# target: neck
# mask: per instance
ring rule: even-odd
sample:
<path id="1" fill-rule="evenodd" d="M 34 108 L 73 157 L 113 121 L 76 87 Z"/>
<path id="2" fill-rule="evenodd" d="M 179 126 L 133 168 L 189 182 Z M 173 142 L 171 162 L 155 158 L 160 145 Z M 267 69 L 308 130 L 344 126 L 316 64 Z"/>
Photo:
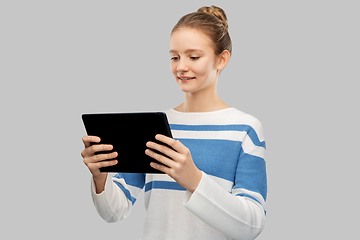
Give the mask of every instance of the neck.
<path id="1" fill-rule="evenodd" d="M 212 88 L 214 89 L 207 89 L 207 91 L 201 91 L 194 93 L 185 93 L 185 96 L 184 103 L 175 108 L 175 110 L 183 112 L 208 112 L 215 111 L 227 108 L 229 108 L 229 106 L 223 102 L 220 98 L 217 93 L 216 88 Z"/>

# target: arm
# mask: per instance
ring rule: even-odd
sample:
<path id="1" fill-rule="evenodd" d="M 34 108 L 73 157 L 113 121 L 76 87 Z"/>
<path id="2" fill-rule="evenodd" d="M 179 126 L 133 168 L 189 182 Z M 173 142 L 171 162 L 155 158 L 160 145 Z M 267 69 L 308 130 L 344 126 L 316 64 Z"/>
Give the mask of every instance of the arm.
<path id="1" fill-rule="evenodd" d="M 145 174 L 118 174 L 112 178 L 107 173 L 99 171 L 101 167 L 110 166 L 117 164 L 117 160 L 105 161 L 118 156 L 117 152 L 96 155 L 96 152 L 112 150 L 114 146 L 101 144 L 91 145 L 91 143 L 100 143 L 101 139 L 95 136 L 84 136 L 83 140 L 85 148 L 80 155 L 84 158 L 84 162 L 92 174 L 92 198 L 95 206 L 100 216 L 107 222 L 113 222 L 125 218 L 130 214 L 132 205 L 135 203 L 137 197 L 144 185 L 145 179 Z"/>
<path id="2" fill-rule="evenodd" d="M 132 174 L 118 174 L 111 178 L 108 174 L 103 192 L 97 194 L 95 184 L 93 179 L 92 184 L 92 197 L 95 207 L 99 214 L 105 221 L 110 222 L 115 222 L 122 219 L 128 217 L 135 202 L 137 197 L 144 185 L 145 181 L 145 174 L 138 174 L 134 173 Z"/>
<path id="3" fill-rule="evenodd" d="M 258 139 L 257 135 L 252 128 L 248 129 L 252 131 L 243 140 L 241 150 L 239 154 L 235 178 L 232 189 L 221 186 L 209 175 L 202 173 L 198 181 L 197 174 L 198 169 L 194 167 L 189 151 L 178 141 L 167 139 L 162 137 L 157 139 L 171 146 L 175 151 L 165 147 L 152 143 L 147 146 L 153 148 L 170 157 L 168 158 L 156 154 L 150 151 L 149 155 L 167 166 L 164 166 L 155 164 L 154 167 L 166 173 L 175 180 L 182 186 L 187 189 L 184 205 L 197 216 L 205 222 L 225 235 L 235 239 L 253 239 L 261 233 L 265 223 L 265 204 L 267 183 L 266 178 L 266 170 L 264 158 L 265 145 L 265 141 Z M 263 131 L 260 126 L 258 132 Z"/>
<path id="4" fill-rule="evenodd" d="M 263 207 L 257 202 L 249 198 L 235 195 L 228 192 L 213 180 L 209 175 L 203 174 L 203 177 L 195 192 L 192 194 L 187 190 L 184 202 L 184 206 L 209 225 L 221 232 L 232 239 L 255 239 L 261 232 L 265 223 L 265 213 Z"/>
<path id="5" fill-rule="evenodd" d="M 260 234 L 264 227 L 265 223 L 265 203 L 267 191 L 266 168 L 266 164 L 264 160 L 265 142 L 258 142 L 247 137 L 243 142 L 241 151 L 239 156 L 234 185 L 230 193 L 216 182 L 215 178 L 203 173 L 203 176 L 197 188 L 192 195 L 188 190 L 183 204 L 191 211 L 206 223 L 228 236 L 234 239 L 254 239 Z M 257 144 L 255 147 L 253 141 Z"/>

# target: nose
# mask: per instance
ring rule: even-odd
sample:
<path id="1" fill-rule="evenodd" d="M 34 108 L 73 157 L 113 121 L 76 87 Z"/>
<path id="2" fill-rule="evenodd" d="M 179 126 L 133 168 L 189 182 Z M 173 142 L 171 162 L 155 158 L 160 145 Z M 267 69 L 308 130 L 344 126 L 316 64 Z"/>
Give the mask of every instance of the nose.
<path id="1" fill-rule="evenodd" d="M 176 70 L 179 72 L 187 72 L 189 70 L 187 65 L 185 61 L 181 59 L 178 61 L 178 64 Z"/>

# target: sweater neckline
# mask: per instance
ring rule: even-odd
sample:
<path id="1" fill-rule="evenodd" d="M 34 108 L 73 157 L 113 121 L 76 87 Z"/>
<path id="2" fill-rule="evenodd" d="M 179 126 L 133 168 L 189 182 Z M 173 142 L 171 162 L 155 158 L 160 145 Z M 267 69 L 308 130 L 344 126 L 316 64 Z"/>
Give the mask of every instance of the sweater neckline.
<path id="1" fill-rule="evenodd" d="M 199 115 L 204 114 L 202 115 L 209 114 L 213 114 L 220 113 L 226 111 L 233 110 L 234 108 L 232 107 L 228 107 L 230 108 L 227 108 L 219 110 L 207 112 L 182 112 L 178 111 L 173 108 L 169 109 L 172 111 L 176 113 L 181 114 L 191 115 L 191 114 L 195 115 Z"/>

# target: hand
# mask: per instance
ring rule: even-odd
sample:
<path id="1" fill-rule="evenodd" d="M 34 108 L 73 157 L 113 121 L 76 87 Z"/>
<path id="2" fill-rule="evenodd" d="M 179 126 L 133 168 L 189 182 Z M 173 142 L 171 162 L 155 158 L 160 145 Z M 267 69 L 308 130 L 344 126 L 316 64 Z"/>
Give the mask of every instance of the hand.
<path id="1" fill-rule="evenodd" d="M 179 140 L 175 140 L 166 136 L 158 134 L 155 138 L 159 141 L 165 143 L 172 148 L 152 142 L 149 142 L 145 145 L 148 147 L 158 151 L 166 155 L 167 157 L 163 156 L 148 149 L 144 152 L 149 156 L 155 159 L 164 165 L 153 162 L 151 164 L 152 167 L 163 172 L 167 174 L 177 182 L 183 187 L 187 189 L 191 192 L 194 192 L 198 185 L 202 177 L 202 172 L 198 169 L 194 163 L 189 149 L 182 144 Z"/>
<path id="2" fill-rule="evenodd" d="M 117 152 L 107 154 L 103 154 L 95 155 L 96 152 L 103 151 L 109 151 L 113 149 L 113 145 L 109 145 L 101 144 L 91 145 L 91 143 L 98 143 L 102 140 L 98 137 L 94 136 L 85 136 L 82 138 L 85 148 L 80 155 L 84 158 L 84 163 L 88 168 L 93 176 L 94 180 L 102 180 L 106 179 L 107 173 L 105 172 L 100 172 L 100 167 L 112 166 L 117 164 L 117 160 L 107 161 L 103 161 L 106 160 L 112 159 L 118 156 Z"/>

